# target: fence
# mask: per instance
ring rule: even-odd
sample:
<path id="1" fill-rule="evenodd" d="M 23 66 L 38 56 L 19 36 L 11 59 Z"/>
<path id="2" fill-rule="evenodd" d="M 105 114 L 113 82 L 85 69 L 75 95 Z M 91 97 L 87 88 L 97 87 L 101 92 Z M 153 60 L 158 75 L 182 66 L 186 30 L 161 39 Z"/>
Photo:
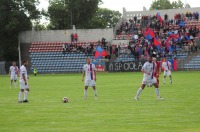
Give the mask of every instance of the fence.
<path id="1" fill-rule="evenodd" d="M 1 75 L 6 74 L 5 66 L 5 62 L 0 62 L 0 73 Z"/>

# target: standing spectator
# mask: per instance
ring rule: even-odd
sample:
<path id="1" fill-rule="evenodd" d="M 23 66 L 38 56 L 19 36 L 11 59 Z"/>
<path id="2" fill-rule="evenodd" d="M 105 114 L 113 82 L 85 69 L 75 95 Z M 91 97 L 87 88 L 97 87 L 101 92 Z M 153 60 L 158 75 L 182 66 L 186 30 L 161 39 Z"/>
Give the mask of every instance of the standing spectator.
<path id="1" fill-rule="evenodd" d="M 101 41 L 103 48 L 106 47 L 106 39 L 104 38 L 103 37 Z"/>
<path id="2" fill-rule="evenodd" d="M 194 47 L 196 53 L 198 50 L 198 38 L 197 36 L 194 40 Z"/>
<path id="3" fill-rule="evenodd" d="M 77 42 L 78 40 L 78 36 L 76 32 L 74 35 L 74 41 Z"/>
<path id="4" fill-rule="evenodd" d="M 199 51 L 198 50 L 197 43 L 194 43 L 195 52 Z"/>
<path id="5" fill-rule="evenodd" d="M 71 38 L 71 42 L 74 42 L 74 36 L 73 32 L 70 36 Z"/>
<path id="6" fill-rule="evenodd" d="M 199 14 L 200 13 L 196 12 L 196 20 L 199 21 Z"/>
<path id="7" fill-rule="evenodd" d="M 168 15 L 166 13 L 164 16 L 164 20 L 167 21 L 168 19 Z"/>
<path id="8" fill-rule="evenodd" d="M 194 52 L 194 46 L 192 41 L 191 40 L 188 42 L 189 48 L 190 46 L 190 51 L 193 52 Z"/>
<path id="9" fill-rule="evenodd" d="M 136 25 L 137 21 L 137 16 L 134 16 L 134 22 Z"/>
<path id="10" fill-rule="evenodd" d="M 112 46 L 111 45 L 109 46 L 110 56 L 112 53 Z"/>
<path id="11" fill-rule="evenodd" d="M 120 48 L 119 44 L 115 49 L 115 54 L 117 58 L 118 56 L 118 52 Z"/>

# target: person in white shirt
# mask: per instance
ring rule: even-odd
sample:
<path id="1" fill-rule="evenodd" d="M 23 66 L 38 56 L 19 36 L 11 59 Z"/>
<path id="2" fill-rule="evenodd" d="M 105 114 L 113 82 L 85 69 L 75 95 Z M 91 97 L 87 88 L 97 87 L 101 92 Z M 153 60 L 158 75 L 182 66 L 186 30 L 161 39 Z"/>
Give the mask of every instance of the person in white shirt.
<path id="1" fill-rule="evenodd" d="M 165 56 L 164 61 L 162 64 L 162 68 L 164 69 L 164 84 L 166 84 L 166 76 L 169 76 L 170 78 L 170 82 L 172 85 L 172 76 L 171 75 L 172 65 L 168 60 L 167 62 L 166 58 Z"/>
<path id="2" fill-rule="evenodd" d="M 84 81 L 84 77 L 86 76 L 85 81 L 84 98 L 87 99 L 87 93 L 88 87 L 93 87 L 95 99 L 97 98 L 96 82 L 96 69 L 94 64 L 91 64 L 91 62 L 90 58 L 87 58 L 86 61 L 87 65 L 86 63 L 83 67 L 83 72 L 82 81 Z"/>
<path id="3" fill-rule="evenodd" d="M 28 62 L 29 61 L 26 60 L 22 61 L 22 66 L 20 68 L 20 89 L 18 102 L 20 103 L 25 102 L 25 103 L 28 102 L 27 97 L 29 92 L 28 79 L 27 69 L 26 68 L 28 64 Z M 22 102 L 22 94 L 24 91 L 24 99 Z"/>
<path id="4" fill-rule="evenodd" d="M 12 67 L 11 65 L 9 70 L 10 82 L 10 88 L 12 88 L 12 84 L 14 80 L 14 86 L 16 89 L 17 85 L 17 78 L 18 80 L 17 76 L 19 75 L 19 69 L 16 65 L 16 63 L 14 60 L 12 63 Z"/>
<path id="5" fill-rule="evenodd" d="M 150 56 L 149 55 L 148 60 L 143 66 L 141 70 L 144 73 L 141 87 L 138 90 L 136 95 L 134 99 L 137 100 L 139 100 L 139 96 L 141 92 L 142 92 L 146 85 L 150 85 L 148 86 L 154 85 L 156 94 L 157 95 L 157 99 L 159 100 L 163 100 L 165 98 L 161 98 L 160 95 L 159 88 L 157 82 L 155 77 L 154 79 L 154 73 L 156 70 L 156 64 L 152 61 L 152 57 Z"/>

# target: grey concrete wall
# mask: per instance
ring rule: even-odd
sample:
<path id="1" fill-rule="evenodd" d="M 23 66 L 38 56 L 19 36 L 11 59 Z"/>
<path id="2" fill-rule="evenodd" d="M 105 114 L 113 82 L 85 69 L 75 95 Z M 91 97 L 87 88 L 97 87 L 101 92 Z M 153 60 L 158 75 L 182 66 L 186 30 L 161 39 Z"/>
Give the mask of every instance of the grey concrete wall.
<path id="1" fill-rule="evenodd" d="M 117 45 L 124 44 L 128 45 L 129 44 L 129 40 L 114 40 L 113 39 L 112 44 Z"/>
<path id="2" fill-rule="evenodd" d="M 125 20 L 132 18 L 136 15 L 137 16 L 148 15 L 152 15 L 150 16 L 155 15 L 156 15 L 156 13 L 160 12 L 162 18 L 164 18 L 164 15 L 167 14 L 169 15 L 167 16 L 171 19 L 175 17 L 173 16 L 177 13 L 181 13 L 180 14 L 184 13 L 184 14 L 189 11 L 189 12 L 193 13 L 194 12 L 199 12 L 200 14 L 200 7 L 195 7 L 197 8 L 190 8 L 176 9 L 160 10 L 144 11 L 126 11 L 126 9 L 123 9 L 123 15 L 124 19 L 127 19 Z"/>
<path id="3" fill-rule="evenodd" d="M 78 38 L 80 42 L 89 41 L 96 41 L 101 40 L 102 37 L 106 38 L 107 41 L 111 41 L 112 40 L 114 36 L 113 29 L 109 28 L 110 29 L 88 29 L 68 30 L 53 30 L 35 31 L 26 31 L 21 33 L 20 35 L 20 39 L 21 43 L 41 42 L 67 42 L 71 41 L 70 35 L 72 34 L 70 33 L 76 33 L 78 34 Z"/>

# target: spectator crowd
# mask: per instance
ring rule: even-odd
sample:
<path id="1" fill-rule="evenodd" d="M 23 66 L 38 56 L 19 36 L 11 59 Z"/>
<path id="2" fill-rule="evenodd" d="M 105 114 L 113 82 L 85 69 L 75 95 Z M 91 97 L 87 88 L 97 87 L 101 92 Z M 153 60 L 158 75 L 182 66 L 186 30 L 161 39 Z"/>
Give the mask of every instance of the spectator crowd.
<path id="1" fill-rule="evenodd" d="M 142 16 L 140 21 L 136 18 L 132 19 L 121 24 L 121 26 L 117 29 L 116 34 L 116 39 L 128 39 L 129 41 L 129 45 L 125 46 L 119 45 L 121 46 L 114 46 L 120 51 L 121 49 L 130 54 L 134 55 L 135 59 L 139 59 L 142 56 L 146 57 L 151 54 L 155 54 L 158 57 L 163 57 L 167 55 L 168 54 L 172 54 L 176 55 L 177 53 L 177 47 L 181 48 L 185 51 L 197 52 L 198 48 L 199 40 L 199 29 L 197 25 L 193 24 L 190 25 L 186 23 L 195 22 L 200 25 L 199 18 L 199 13 L 197 12 L 192 13 L 188 12 L 185 14 L 179 14 L 179 13 L 174 15 L 174 19 L 169 19 L 167 14 L 164 15 L 164 19 L 162 19 L 159 13 L 153 16 Z M 127 50 L 124 50 L 124 46 L 125 48 Z M 146 32 L 150 32 L 149 34 Z"/>

